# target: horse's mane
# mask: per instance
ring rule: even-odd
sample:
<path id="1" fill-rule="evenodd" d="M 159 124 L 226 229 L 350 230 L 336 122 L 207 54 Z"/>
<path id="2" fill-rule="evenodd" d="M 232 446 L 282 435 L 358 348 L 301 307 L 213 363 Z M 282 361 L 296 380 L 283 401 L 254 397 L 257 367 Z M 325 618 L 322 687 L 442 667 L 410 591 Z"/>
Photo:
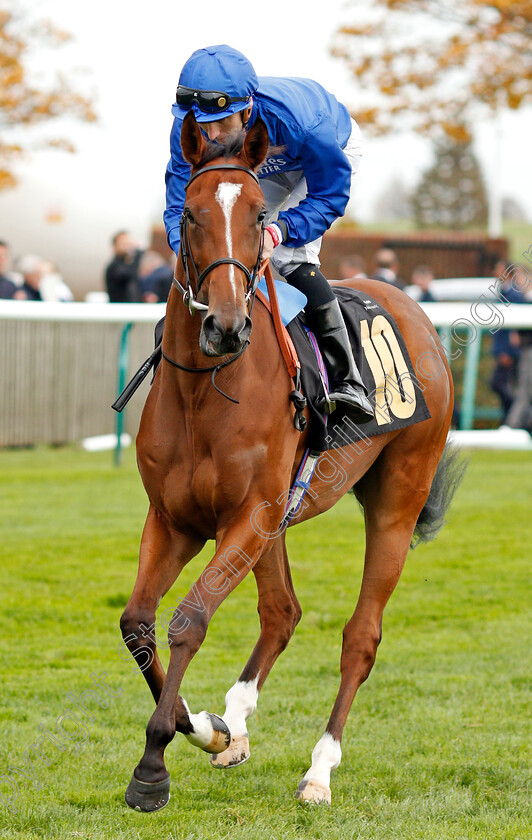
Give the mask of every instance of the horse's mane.
<path id="1" fill-rule="evenodd" d="M 241 152 L 244 144 L 245 136 L 244 132 L 238 132 L 237 134 L 229 136 L 223 144 L 212 141 L 208 141 L 205 146 L 201 159 L 198 164 L 198 168 L 202 167 L 214 160 L 221 157 L 228 159 L 235 157 Z"/>

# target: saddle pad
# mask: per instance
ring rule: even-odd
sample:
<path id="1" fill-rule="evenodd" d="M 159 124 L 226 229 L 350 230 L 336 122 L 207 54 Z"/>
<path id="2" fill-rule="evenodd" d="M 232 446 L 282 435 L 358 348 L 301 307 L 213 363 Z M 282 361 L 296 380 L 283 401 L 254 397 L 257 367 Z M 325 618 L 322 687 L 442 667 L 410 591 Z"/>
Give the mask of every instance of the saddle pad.
<path id="1" fill-rule="evenodd" d="M 303 310 L 307 302 L 307 296 L 294 287 L 285 282 L 274 280 L 275 287 L 282 321 L 285 327 Z M 269 297 L 265 278 L 262 278 L 257 287 L 269 301 Z"/>
<path id="2" fill-rule="evenodd" d="M 299 317 L 292 321 L 287 328 L 297 350 L 301 366 L 302 388 L 307 398 L 310 412 L 310 436 L 308 445 L 312 451 L 323 451 L 396 430 L 428 419 L 430 415 L 403 338 L 392 316 L 377 302 L 366 294 L 349 288 L 335 286 L 334 291 L 339 301 L 349 334 L 355 358 L 371 401 L 376 410 L 375 420 L 357 426 L 338 410 L 327 417 L 315 403 L 323 398 L 323 388 L 315 353 L 305 327 Z"/>

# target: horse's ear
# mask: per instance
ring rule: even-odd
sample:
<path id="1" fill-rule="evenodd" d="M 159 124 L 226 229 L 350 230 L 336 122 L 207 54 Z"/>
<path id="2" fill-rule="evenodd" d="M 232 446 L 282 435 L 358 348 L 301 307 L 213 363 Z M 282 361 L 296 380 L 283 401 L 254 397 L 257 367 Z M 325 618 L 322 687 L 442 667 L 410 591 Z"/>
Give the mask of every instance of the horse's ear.
<path id="1" fill-rule="evenodd" d="M 267 128 L 263 120 L 258 116 L 251 129 L 247 132 L 242 153 L 246 159 L 251 169 L 255 170 L 263 163 L 267 155 L 269 140 Z"/>
<path id="2" fill-rule="evenodd" d="M 205 145 L 204 139 L 194 114 L 191 109 L 184 118 L 181 131 L 181 146 L 185 160 L 194 167 L 198 165 L 202 157 Z"/>

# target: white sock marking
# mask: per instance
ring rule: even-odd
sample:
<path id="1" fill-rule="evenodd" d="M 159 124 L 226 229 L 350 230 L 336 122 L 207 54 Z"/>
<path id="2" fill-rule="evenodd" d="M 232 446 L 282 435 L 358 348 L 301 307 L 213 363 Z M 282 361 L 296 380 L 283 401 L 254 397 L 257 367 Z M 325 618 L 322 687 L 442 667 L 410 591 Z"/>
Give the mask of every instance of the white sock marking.
<path id="1" fill-rule="evenodd" d="M 304 779 L 318 782 L 326 787 L 330 787 L 330 772 L 339 766 L 341 758 L 341 750 L 340 743 L 328 733 L 325 733 L 315 746 L 312 755 L 312 765 L 304 777 Z"/>
<path id="2" fill-rule="evenodd" d="M 216 200 L 221 207 L 224 214 L 225 222 L 225 235 L 229 258 L 233 256 L 231 230 L 231 215 L 233 207 L 242 190 L 242 185 L 224 182 L 219 185 L 215 196 Z M 236 292 L 234 267 L 232 264 L 228 266 L 230 279 L 236 300 Z"/>
<path id="3" fill-rule="evenodd" d="M 256 677 L 253 681 L 244 682 L 238 681 L 228 690 L 225 698 L 226 704 L 226 709 L 223 718 L 229 728 L 232 736 L 247 735 L 246 719 L 256 709 L 258 697 L 257 683 L 258 685 L 259 673 Z"/>
<path id="4" fill-rule="evenodd" d="M 185 737 L 194 745 L 202 748 L 210 744 L 213 737 L 214 731 L 209 714 L 205 711 L 195 714 L 191 713 L 186 701 L 182 698 L 194 730 L 190 734 Z"/>

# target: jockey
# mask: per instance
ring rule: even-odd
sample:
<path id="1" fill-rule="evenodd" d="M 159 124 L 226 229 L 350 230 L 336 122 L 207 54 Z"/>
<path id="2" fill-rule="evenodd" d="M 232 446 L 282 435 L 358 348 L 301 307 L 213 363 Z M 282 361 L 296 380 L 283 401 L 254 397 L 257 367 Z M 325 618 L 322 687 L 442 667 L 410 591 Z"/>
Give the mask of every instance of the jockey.
<path id="1" fill-rule="evenodd" d="M 166 206 L 164 221 L 170 246 L 178 255 L 180 240 L 180 220 L 185 200 L 185 186 L 190 176 L 190 166 L 183 158 L 180 142 L 182 120 L 191 108 L 206 137 L 220 143 L 237 131 L 247 131 L 259 115 L 267 126 L 271 151 L 258 173 L 266 203 L 268 224 L 265 230 L 263 255 L 287 282 L 305 294 L 308 302 L 305 308 L 307 324 L 315 333 L 327 366 L 331 387 L 329 397 L 357 423 L 369 421 L 374 415 L 356 364 L 339 304 L 328 282 L 319 269 L 319 254 L 322 236 L 336 218 L 343 216 L 350 195 L 351 181 L 358 168 L 361 156 L 361 132 L 345 107 L 316 82 L 302 78 L 257 77 L 251 64 L 242 53 L 224 44 L 196 50 L 183 67 L 172 112 L 175 117 L 170 137 L 171 155 L 166 172 Z"/>

